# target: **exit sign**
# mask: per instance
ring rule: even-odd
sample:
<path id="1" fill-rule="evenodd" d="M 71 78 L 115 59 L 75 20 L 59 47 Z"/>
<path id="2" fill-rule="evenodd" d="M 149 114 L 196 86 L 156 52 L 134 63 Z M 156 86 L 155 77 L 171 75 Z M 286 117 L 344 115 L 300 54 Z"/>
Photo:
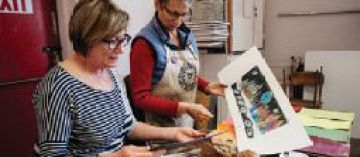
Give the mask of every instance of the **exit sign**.
<path id="1" fill-rule="evenodd" d="M 32 0 L 0 0 L 0 13 L 5 13 L 22 14 L 33 14 L 33 11 Z"/>

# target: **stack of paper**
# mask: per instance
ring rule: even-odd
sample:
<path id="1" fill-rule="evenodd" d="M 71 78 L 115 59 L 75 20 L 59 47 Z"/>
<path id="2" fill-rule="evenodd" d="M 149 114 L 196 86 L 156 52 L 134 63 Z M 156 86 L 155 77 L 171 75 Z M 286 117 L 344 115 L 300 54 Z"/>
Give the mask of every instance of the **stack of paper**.
<path id="1" fill-rule="evenodd" d="M 228 31 L 228 27 L 229 23 L 220 21 L 208 21 L 204 22 L 197 22 L 199 23 L 190 22 L 186 23 L 188 27 L 190 27 L 192 31 L 196 37 L 196 40 L 199 48 L 220 48 L 225 47 L 225 44 L 227 40 L 229 34 Z"/>
<path id="2" fill-rule="evenodd" d="M 306 131 L 309 135 L 314 144 L 313 146 L 305 148 L 301 150 L 308 152 L 333 156 L 349 156 L 350 152 L 350 138 L 351 128 L 354 117 L 354 113 L 346 112 L 312 109 L 308 109 L 304 108 L 297 114 L 300 119 L 305 127 Z"/>

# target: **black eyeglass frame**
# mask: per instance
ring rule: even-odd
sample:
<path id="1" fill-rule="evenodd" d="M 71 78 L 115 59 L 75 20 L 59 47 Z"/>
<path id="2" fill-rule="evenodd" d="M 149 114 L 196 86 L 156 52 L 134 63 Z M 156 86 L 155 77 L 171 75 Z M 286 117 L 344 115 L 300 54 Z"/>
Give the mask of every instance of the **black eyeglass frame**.
<path id="1" fill-rule="evenodd" d="M 108 39 L 104 39 L 101 41 L 108 43 L 108 46 L 110 50 L 116 49 L 117 48 L 121 45 L 122 47 L 126 47 L 130 42 L 132 37 L 130 36 L 132 35 L 127 34 L 123 34 L 125 35 L 121 38 L 116 37 L 114 38 Z"/>
<path id="2" fill-rule="evenodd" d="M 190 19 L 190 18 L 192 14 L 192 10 L 190 7 L 189 10 L 187 13 L 179 13 L 175 11 L 170 10 L 169 8 L 164 5 L 161 5 L 161 9 L 162 7 L 166 12 L 167 14 L 174 18 L 179 18 L 179 17 L 185 20 Z"/>

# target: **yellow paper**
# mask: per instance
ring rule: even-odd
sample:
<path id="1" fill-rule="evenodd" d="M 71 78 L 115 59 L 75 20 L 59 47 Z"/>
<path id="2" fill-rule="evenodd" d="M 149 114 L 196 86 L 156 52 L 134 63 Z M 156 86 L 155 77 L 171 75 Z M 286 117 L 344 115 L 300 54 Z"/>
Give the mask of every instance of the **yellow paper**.
<path id="1" fill-rule="evenodd" d="M 329 110 L 310 109 L 303 108 L 299 114 L 302 115 L 308 116 L 316 118 L 327 119 L 334 119 L 346 121 L 353 121 L 355 114 L 350 112 L 333 111 Z"/>
<path id="2" fill-rule="evenodd" d="M 349 130 L 352 124 L 352 121 L 343 121 L 327 119 L 323 119 L 315 118 L 310 116 L 299 114 L 297 114 L 297 115 L 303 124 L 305 126 L 318 127 L 326 129 L 340 129 Z"/>

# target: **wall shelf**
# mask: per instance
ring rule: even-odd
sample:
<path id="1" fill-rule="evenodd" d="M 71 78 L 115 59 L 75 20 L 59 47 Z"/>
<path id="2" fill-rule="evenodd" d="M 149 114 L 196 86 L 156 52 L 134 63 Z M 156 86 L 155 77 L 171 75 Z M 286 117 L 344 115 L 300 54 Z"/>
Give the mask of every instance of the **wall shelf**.
<path id="1" fill-rule="evenodd" d="M 322 11 L 324 12 L 316 11 L 300 12 L 295 12 L 283 13 L 279 13 L 278 16 L 281 17 L 290 17 L 307 16 L 311 16 L 324 15 L 341 14 L 351 14 L 360 13 L 360 10 L 342 10 L 338 11 Z"/>

